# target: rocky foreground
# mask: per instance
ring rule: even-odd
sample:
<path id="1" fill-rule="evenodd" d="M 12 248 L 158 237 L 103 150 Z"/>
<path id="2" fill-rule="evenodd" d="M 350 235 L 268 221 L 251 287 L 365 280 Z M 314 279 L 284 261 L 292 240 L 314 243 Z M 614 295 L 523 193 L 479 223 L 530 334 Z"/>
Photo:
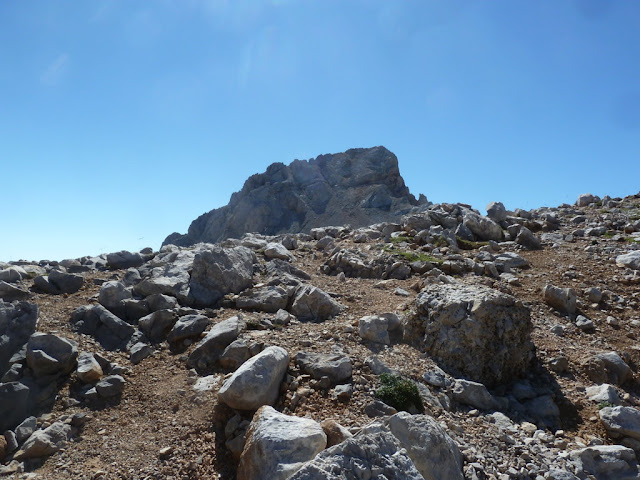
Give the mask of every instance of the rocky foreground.
<path id="1" fill-rule="evenodd" d="M 217 244 L 165 245 L 160 251 L 122 252 L 57 262 L 15 262 L 0 265 L 0 433 L 0 473 L 10 478 L 147 479 L 229 478 L 264 479 L 640 479 L 640 395 L 636 371 L 640 360 L 640 194 L 616 199 L 582 195 L 574 205 L 509 212 L 499 203 L 489 204 L 486 217 L 463 205 L 434 205 L 387 222 L 356 229 L 345 226 L 315 228 L 308 233 L 267 236 L 252 234 Z"/>

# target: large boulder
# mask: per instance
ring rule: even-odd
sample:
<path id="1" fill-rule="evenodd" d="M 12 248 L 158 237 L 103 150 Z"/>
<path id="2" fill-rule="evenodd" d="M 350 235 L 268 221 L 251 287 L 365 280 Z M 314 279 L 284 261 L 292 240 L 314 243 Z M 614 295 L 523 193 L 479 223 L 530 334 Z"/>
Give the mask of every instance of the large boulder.
<path id="1" fill-rule="evenodd" d="M 324 291 L 312 285 L 302 285 L 295 292 L 290 311 L 294 315 L 301 321 L 322 321 L 335 316 L 344 310 L 344 306 L 332 298 Z"/>
<path id="2" fill-rule="evenodd" d="M 228 205 L 204 214 L 192 222 L 186 235 L 175 233 L 168 236 L 163 243 L 187 246 L 200 242 L 218 242 L 227 238 L 241 238 L 245 232 L 259 232 L 266 235 L 276 235 L 281 233 L 302 232 L 309 233 L 312 228 L 330 225 L 344 225 L 349 224 L 355 228 L 395 219 L 399 215 L 420 204 L 428 204 L 426 198 L 417 201 L 409 191 L 400 175 L 397 158 L 388 149 L 381 147 L 351 149 L 343 153 L 323 155 L 308 161 L 296 160 L 287 166 L 281 163 L 274 163 L 263 173 L 251 176 L 245 183 L 241 191 L 233 194 Z"/>
<path id="3" fill-rule="evenodd" d="M 569 454 L 579 478 L 594 478 L 597 480 L 640 480 L 640 473 L 635 453 L 632 449 L 617 445 L 602 445 L 598 446 L 592 446 L 573 451 Z"/>
<path id="4" fill-rule="evenodd" d="M 267 348 L 257 355 L 246 361 L 221 387 L 218 394 L 219 399 L 230 407 L 239 410 L 255 410 L 264 405 L 273 405 L 277 401 L 280 386 L 289 365 L 289 354 L 283 348 L 273 346 Z"/>
<path id="5" fill-rule="evenodd" d="M 123 282 L 117 281 L 108 281 L 101 286 L 98 298 L 99 303 L 115 314 L 121 317 L 125 310 L 124 301 L 132 298 L 132 292 L 131 288 L 126 286 Z"/>
<path id="6" fill-rule="evenodd" d="M 406 412 L 400 412 L 387 419 L 384 423 L 406 451 L 418 470 L 425 480 L 463 480 L 462 466 L 463 462 L 462 456 L 456 444 L 435 419 L 425 415 L 412 415 Z"/>
<path id="7" fill-rule="evenodd" d="M 70 373 L 75 369 L 78 352 L 76 344 L 62 337 L 52 334 L 34 333 L 30 338 L 27 344 L 26 358 L 27 364 L 32 371 L 35 377 Z"/>
<path id="8" fill-rule="evenodd" d="M 167 336 L 178 320 L 178 316 L 176 312 L 172 310 L 158 310 L 140 319 L 138 324 L 141 331 L 153 342 L 160 342 L 167 338 Z"/>
<path id="9" fill-rule="evenodd" d="M 263 406 L 256 412 L 247 433 L 245 446 L 241 455 L 237 475 L 237 480 L 286 480 L 307 462 L 311 460 L 326 447 L 327 438 L 320 424 L 310 419 L 285 415 L 268 406 Z"/>
<path id="10" fill-rule="evenodd" d="M 10 367 L 10 358 L 26 344 L 30 337 L 35 331 L 38 318 L 38 307 L 36 304 L 27 302 L 11 303 L 7 303 L 0 301 L 0 378 Z"/>
<path id="11" fill-rule="evenodd" d="M 63 272 L 58 270 L 53 270 L 49 273 L 48 278 L 49 283 L 58 291 L 55 293 L 68 294 L 74 293 L 81 289 L 84 284 L 84 277 L 81 275 Z"/>
<path id="12" fill-rule="evenodd" d="M 144 270 L 141 269 L 142 280 L 133 287 L 133 293 L 142 297 L 160 294 L 175 297 L 181 302 L 188 303 L 190 273 L 195 256 L 198 252 L 206 250 L 209 245 L 201 244 L 191 249 L 179 249 L 175 247 L 164 247 L 162 252 L 144 265 Z"/>
<path id="13" fill-rule="evenodd" d="M 247 324 L 238 316 L 234 316 L 213 326 L 188 357 L 187 365 L 192 368 L 196 368 L 200 371 L 204 371 L 214 366 L 226 347 L 235 340 Z"/>
<path id="14" fill-rule="evenodd" d="M 211 248 L 196 254 L 194 258 L 189 286 L 190 290 L 189 296 L 193 304 L 197 306 L 213 306 L 227 293 L 238 293 L 252 286 L 253 266 L 257 261 L 256 257 L 253 251 L 245 247 L 223 248 L 219 246 L 212 246 Z"/>
<path id="15" fill-rule="evenodd" d="M 490 387 L 513 380 L 526 372 L 535 354 L 531 336 L 532 326 L 529 309 L 514 297 L 484 286 L 432 285 L 423 290 L 415 300 L 416 312 L 405 321 L 405 339 L 414 343 L 439 363 L 441 367 L 456 377 L 465 377 Z"/>
<path id="16" fill-rule="evenodd" d="M 291 480 L 353 480 L 361 478 L 383 478 L 387 480 L 424 480 L 406 451 L 398 440 L 387 428 L 380 424 L 372 424 L 353 437 L 347 439 L 339 444 L 322 451 L 318 455 L 290 477 Z M 376 472 L 377 477 L 372 477 L 370 472 Z M 359 477 L 357 472 L 363 472 Z"/>
<path id="17" fill-rule="evenodd" d="M 590 379 L 597 383 L 609 383 L 618 385 L 622 385 L 633 377 L 633 373 L 631 369 L 623 359 L 616 352 L 612 351 L 595 355 L 587 359 L 583 366 L 585 372 Z"/>
<path id="18" fill-rule="evenodd" d="M 503 231 L 499 224 L 487 217 L 484 217 L 474 211 L 467 209 L 462 209 L 463 224 L 480 240 L 489 240 L 500 241 L 503 237 Z"/>
<path id="19" fill-rule="evenodd" d="M 186 339 L 199 338 L 202 333 L 211 322 L 209 318 L 203 315 L 191 314 L 179 318 L 175 323 L 167 336 L 167 340 L 170 344 L 174 344 L 186 340 Z"/>

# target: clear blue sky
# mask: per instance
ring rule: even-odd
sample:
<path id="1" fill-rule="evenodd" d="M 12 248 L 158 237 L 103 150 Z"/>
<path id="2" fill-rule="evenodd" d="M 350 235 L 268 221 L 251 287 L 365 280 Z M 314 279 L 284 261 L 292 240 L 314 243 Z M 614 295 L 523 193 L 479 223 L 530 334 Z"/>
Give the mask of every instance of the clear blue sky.
<path id="1" fill-rule="evenodd" d="M 225 204 L 250 174 L 264 171 L 271 162 L 305 159 L 354 147 L 385 146 L 398 155 L 401 172 L 413 194 L 423 193 L 434 202 L 466 202 L 483 211 L 489 201 L 502 201 L 510 210 L 573 202 L 580 193 L 619 196 L 640 192 L 640 3 L 636 0 L 449 1 L 333 0 L 156 0 L 28 1 L 0 1 L 0 174 L 1 186 L 0 260 L 70 258 L 124 249 L 157 248 L 167 234 L 184 231 L 196 216 Z"/>

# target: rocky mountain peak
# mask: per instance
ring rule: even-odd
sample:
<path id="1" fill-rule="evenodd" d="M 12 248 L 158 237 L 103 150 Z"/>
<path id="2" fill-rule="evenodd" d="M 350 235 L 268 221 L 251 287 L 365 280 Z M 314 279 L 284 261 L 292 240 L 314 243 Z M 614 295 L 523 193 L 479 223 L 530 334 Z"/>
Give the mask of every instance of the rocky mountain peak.
<path id="1" fill-rule="evenodd" d="M 315 227 L 349 224 L 354 227 L 360 227 L 392 219 L 428 202 L 423 195 L 418 201 L 409 191 L 399 171 L 397 156 L 382 146 L 370 148 L 355 148 L 342 153 L 321 155 L 311 160 L 295 160 L 288 165 L 279 162 L 271 164 L 264 173 L 253 175 L 247 179 L 241 191 L 233 194 L 228 205 L 205 213 L 192 222 L 186 235 L 174 233 L 165 238 L 164 244 L 187 246 L 200 242 L 218 242 L 227 238 L 240 238 L 244 233 L 253 232 L 269 235 L 288 233 L 308 232 Z"/>

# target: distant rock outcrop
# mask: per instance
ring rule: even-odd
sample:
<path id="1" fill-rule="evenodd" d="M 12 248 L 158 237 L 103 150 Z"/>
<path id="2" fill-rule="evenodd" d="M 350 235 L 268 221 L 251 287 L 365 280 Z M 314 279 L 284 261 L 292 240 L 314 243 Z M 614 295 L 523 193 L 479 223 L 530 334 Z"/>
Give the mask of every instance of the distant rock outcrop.
<path id="1" fill-rule="evenodd" d="M 348 224 L 355 228 L 393 219 L 419 205 L 428 204 L 427 199 L 422 195 L 418 201 L 409 191 L 399 171 L 397 157 L 383 146 L 370 148 L 350 149 L 343 153 L 322 155 L 308 161 L 295 160 L 288 166 L 281 163 L 271 164 L 264 173 L 253 175 L 245 183 L 241 191 L 233 194 L 228 205 L 205 213 L 192 222 L 186 235 L 175 233 L 168 236 L 163 243 L 187 246 L 200 242 L 216 243 L 227 238 L 239 238 L 248 231 L 271 235 L 286 233 L 309 232 L 313 227 Z"/>

